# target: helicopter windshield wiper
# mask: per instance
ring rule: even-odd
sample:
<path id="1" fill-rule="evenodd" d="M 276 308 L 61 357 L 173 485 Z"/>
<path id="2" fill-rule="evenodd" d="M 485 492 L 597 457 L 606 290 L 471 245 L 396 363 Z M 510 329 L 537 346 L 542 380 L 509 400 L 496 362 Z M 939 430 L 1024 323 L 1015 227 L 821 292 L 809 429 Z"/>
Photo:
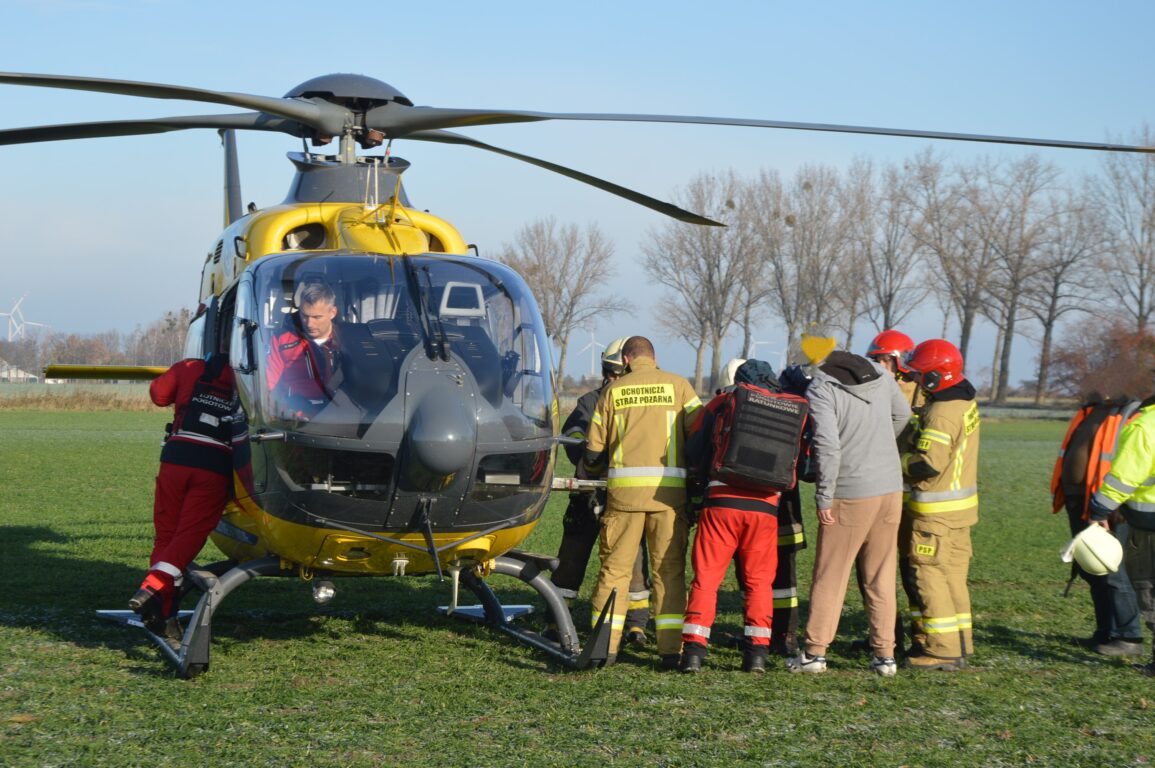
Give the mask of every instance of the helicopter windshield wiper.
<path id="1" fill-rule="evenodd" d="M 438 337 L 434 339 L 433 319 L 430 315 L 428 308 L 421 295 L 421 290 L 417 275 L 417 268 L 409 256 L 400 256 L 405 271 L 411 300 L 419 317 L 427 358 L 432 359 L 439 358 L 444 361 L 448 361 L 447 345 L 443 330 L 438 327 Z M 428 283 L 428 274 L 425 275 Z"/>

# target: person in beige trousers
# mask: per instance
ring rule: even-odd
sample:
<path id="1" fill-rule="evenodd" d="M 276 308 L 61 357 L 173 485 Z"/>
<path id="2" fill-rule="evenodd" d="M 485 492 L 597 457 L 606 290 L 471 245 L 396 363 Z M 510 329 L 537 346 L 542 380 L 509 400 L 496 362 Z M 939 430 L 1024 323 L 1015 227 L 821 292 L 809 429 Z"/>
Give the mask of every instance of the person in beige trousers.
<path id="1" fill-rule="evenodd" d="M 811 456 L 817 464 L 815 500 L 820 523 L 804 645 L 799 655 L 786 660 L 792 672 L 815 673 L 826 672 L 826 651 L 835 638 L 851 570 L 857 560 L 863 579 L 872 657 L 869 668 L 884 677 L 896 674 L 895 647 L 897 533 L 902 511 L 902 473 L 896 438 L 910 419 L 912 409 L 892 375 L 872 360 L 843 351 L 833 351 L 817 371 L 806 392 L 814 427 Z"/>

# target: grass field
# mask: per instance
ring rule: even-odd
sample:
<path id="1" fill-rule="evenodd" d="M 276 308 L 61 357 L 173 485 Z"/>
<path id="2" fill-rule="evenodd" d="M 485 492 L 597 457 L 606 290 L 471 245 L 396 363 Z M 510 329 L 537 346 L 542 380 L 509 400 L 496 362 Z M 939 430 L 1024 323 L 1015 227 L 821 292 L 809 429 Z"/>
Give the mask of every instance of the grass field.
<path id="1" fill-rule="evenodd" d="M 149 549 L 151 490 L 163 413 L 62 413 L 3 410 L 0 421 L 0 766 L 600 766 L 829 765 L 956 766 L 1045 765 L 1113 766 L 1147 764 L 1155 757 L 1155 684 L 1127 664 L 1089 654 L 1070 642 L 1092 630 L 1089 594 L 1081 582 L 1062 598 L 1067 569 L 1056 556 L 1067 537 L 1065 520 L 1050 515 L 1047 480 L 1063 426 L 1060 422 L 987 422 L 983 433 L 982 520 L 974 532 L 976 554 L 972 569 L 976 649 L 971 670 L 959 673 L 901 673 L 894 679 L 876 678 L 846 646 L 865 629 L 857 596 L 852 588 L 827 676 L 793 676 L 780 666 L 764 676 L 741 675 L 737 650 L 715 650 L 701 676 L 658 674 L 653 650 L 636 653 L 605 670 L 571 673 L 505 638 L 443 618 L 434 609 L 448 599 L 448 587 L 432 578 L 343 581 L 332 604 L 316 607 L 307 586 L 295 580 L 257 580 L 234 593 L 215 616 L 212 669 L 194 681 L 177 680 L 142 634 L 95 620 L 95 608 L 119 608 L 140 580 Z M 525 548 L 556 552 L 564 497 L 557 497 Z M 720 597 L 719 632 L 740 630 L 739 601 L 731 585 Z M 524 602 L 533 596 L 499 579 L 493 583 L 505 597 Z M 799 561 L 806 588 L 811 549 Z M 588 610 L 581 611 L 577 626 L 588 627 Z"/>

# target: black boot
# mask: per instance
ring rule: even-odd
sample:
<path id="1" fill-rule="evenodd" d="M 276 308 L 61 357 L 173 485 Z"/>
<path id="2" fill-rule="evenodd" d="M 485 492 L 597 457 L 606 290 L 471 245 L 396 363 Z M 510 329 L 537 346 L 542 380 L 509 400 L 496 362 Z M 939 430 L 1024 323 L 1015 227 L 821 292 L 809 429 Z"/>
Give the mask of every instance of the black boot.
<path id="1" fill-rule="evenodd" d="M 679 671 L 683 673 L 695 673 L 700 672 L 708 651 L 706 646 L 696 643 L 688 643 L 684 646 L 678 666 Z"/>
<path id="2" fill-rule="evenodd" d="M 135 592 L 130 598 L 127 604 L 129 608 L 140 616 L 145 619 L 150 619 L 158 617 L 161 612 L 161 598 L 158 593 L 150 589 L 142 587 Z"/>
<path id="3" fill-rule="evenodd" d="M 769 646 L 765 645 L 754 646 L 752 645 L 745 648 L 741 670 L 748 673 L 763 673 L 766 671 Z"/>

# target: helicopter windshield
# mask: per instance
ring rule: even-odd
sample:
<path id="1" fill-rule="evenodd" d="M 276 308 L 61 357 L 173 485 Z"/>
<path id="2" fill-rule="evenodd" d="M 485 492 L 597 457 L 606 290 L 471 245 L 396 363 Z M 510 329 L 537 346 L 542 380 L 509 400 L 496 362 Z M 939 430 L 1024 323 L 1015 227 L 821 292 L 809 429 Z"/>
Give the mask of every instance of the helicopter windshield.
<path id="1" fill-rule="evenodd" d="M 471 375 L 480 400 L 507 416 L 515 414 L 530 434 L 550 430 L 549 407 L 552 397 L 546 336 L 540 316 L 524 281 L 506 266 L 473 257 L 434 255 L 400 257 L 358 253 L 296 253 L 265 257 L 252 267 L 258 383 L 270 419 L 292 429 L 309 422 L 311 431 L 358 438 L 386 409 L 401 409 L 407 373 L 416 366 L 454 362 Z"/>

